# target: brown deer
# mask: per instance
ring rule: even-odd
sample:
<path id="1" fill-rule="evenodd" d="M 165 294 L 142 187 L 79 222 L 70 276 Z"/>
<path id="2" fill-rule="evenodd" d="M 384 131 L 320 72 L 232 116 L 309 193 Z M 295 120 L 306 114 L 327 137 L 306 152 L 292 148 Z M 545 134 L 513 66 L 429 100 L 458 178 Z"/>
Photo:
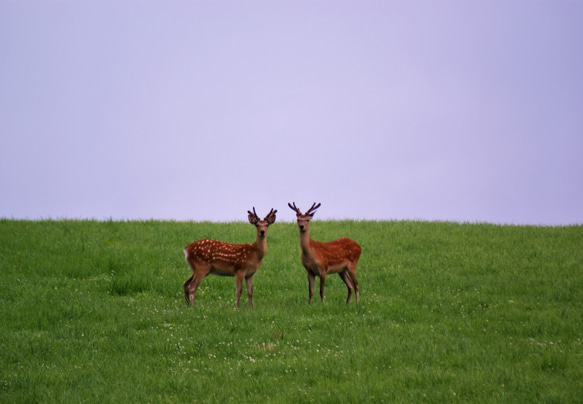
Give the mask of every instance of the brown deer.
<path id="1" fill-rule="evenodd" d="M 272 209 L 262 221 L 257 215 L 254 207 L 252 212 L 248 210 L 248 221 L 257 228 L 256 242 L 252 244 L 233 244 L 220 241 L 205 239 L 194 242 L 185 247 L 184 252 L 185 258 L 194 273 L 183 283 L 186 303 L 194 306 L 196 290 L 204 278 L 209 274 L 224 276 L 235 276 L 236 282 L 236 306 L 239 307 L 240 297 L 242 293 L 242 284 L 245 279 L 248 298 L 250 307 L 253 307 L 252 297 L 253 277 L 261 265 L 267 250 L 267 243 L 266 239 L 268 226 L 275 222 L 277 210 Z"/>
<path id="2" fill-rule="evenodd" d="M 302 263 L 307 272 L 309 284 L 309 302 L 311 305 L 313 294 L 314 284 L 316 276 L 320 277 L 320 296 L 322 301 L 324 301 L 324 292 L 326 275 L 332 273 L 338 273 L 348 288 L 347 305 L 349 302 L 354 289 L 357 303 L 359 302 L 359 288 L 356 276 L 356 268 L 361 252 L 360 246 L 354 241 L 347 238 L 343 238 L 328 242 L 320 242 L 312 240 L 309 233 L 309 223 L 315 212 L 322 205 L 314 203 L 310 209 L 304 214 L 297 208 L 294 201 L 293 205 L 288 203 L 289 207 L 296 212 L 298 225 L 300 233 L 300 244 L 302 252 Z"/>

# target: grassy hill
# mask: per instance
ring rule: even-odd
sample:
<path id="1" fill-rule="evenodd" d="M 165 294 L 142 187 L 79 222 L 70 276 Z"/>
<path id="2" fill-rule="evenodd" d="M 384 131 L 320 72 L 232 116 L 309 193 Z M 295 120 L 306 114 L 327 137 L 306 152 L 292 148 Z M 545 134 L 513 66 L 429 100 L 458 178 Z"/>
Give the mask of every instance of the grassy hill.
<path id="1" fill-rule="evenodd" d="M 256 230 L 247 223 L 40 221 L 0 220 L 0 402 L 309 402 L 583 402 L 583 226 L 540 227 L 418 222 L 314 221 L 311 225 L 312 238 L 322 241 L 348 236 L 363 246 L 358 272 L 362 302 L 345 305 L 346 289 L 338 275 L 327 277 L 326 301 L 308 305 L 307 277 L 301 264 L 298 232 L 295 223 L 276 223 L 269 229 L 268 252 L 254 282 L 254 310 L 243 304 L 235 310 L 235 278 L 207 276 L 197 293 L 197 307 L 185 307 L 181 283 L 191 274 L 181 253 L 184 245 L 204 237 L 238 243 L 253 242 Z"/>

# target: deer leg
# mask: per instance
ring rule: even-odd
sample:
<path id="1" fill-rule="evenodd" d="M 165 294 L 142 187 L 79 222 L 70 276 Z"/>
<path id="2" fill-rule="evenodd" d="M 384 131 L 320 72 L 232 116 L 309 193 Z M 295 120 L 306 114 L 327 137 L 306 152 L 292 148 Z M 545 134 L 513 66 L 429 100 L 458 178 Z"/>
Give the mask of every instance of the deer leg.
<path id="1" fill-rule="evenodd" d="M 240 299 L 242 292 L 242 285 L 244 277 L 244 273 L 240 271 L 235 274 L 236 280 L 236 305 L 237 309 L 239 307 Z"/>
<path id="2" fill-rule="evenodd" d="M 252 297 L 253 293 L 253 280 L 252 275 L 251 277 L 245 278 L 246 287 L 248 296 L 249 304 L 249 305 L 252 309 L 253 305 Z"/>
<path id="3" fill-rule="evenodd" d="M 349 303 L 353 289 L 353 285 L 348 275 L 346 270 L 343 271 L 339 273 L 339 274 L 342 279 L 346 285 L 348 289 L 348 293 L 346 303 L 347 304 Z"/>
<path id="4" fill-rule="evenodd" d="M 312 302 L 313 293 L 315 280 L 315 275 L 309 271 L 308 271 L 309 291 L 309 304 L 313 303 Z"/>
<path id="5" fill-rule="evenodd" d="M 196 291 L 203 279 L 207 276 L 210 271 L 210 266 L 194 264 L 187 260 L 187 261 L 193 272 L 192 276 L 185 281 L 183 285 L 184 286 L 185 298 L 187 305 L 195 306 L 195 295 Z"/>
<path id="6" fill-rule="evenodd" d="M 348 269 L 348 273 L 354 287 L 356 300 L 357 304 L 359 301 L 359 287 L 356 276 L 356 267 L 354 267 Z"/>
<path id="7" fill-rule="evenodd" d="M 185 297 L 187 301 L 187 304 L 194 306 L 195 304 L 195 294 L 198 287 L 202 281 L 202 279 L 205 277 L 195 274 L 190 278 L 190 281 L 187 285 L 185 281 Z"/>
<path id="8" fill-rule="evenodd" d="M 189 287 L 194 278 L 194 274 L 186 280 L 183 284 L 184 291 L 186 304 L 189 305 L 190 303 L 190 294 Z"/>
<path id="9" fill-rule="evenodd" d="M 325 272 L 320 275 L 320 294 L 321 300 L 323 303 L 324 299 L 324 294 L 326 278 Z"/>

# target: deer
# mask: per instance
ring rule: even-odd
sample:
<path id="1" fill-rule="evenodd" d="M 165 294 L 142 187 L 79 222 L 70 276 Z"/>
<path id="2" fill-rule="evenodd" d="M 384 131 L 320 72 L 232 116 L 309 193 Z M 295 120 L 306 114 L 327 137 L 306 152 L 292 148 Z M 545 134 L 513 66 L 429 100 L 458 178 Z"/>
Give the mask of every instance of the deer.
<path id="1" fill-rule="evenodd" d="M 183 283 L 186 305 L 195 306 L 195 293 L 203 279 L 210 274 L 222 276 L 234 276 L 236 281 L 236 307 L 239 307 L 243 281 L 245 280 L 249 306 L 253 307 L 252 295 L 253 289 L 253 277 L 261 265 L 267 250 L 267 228 L 275 222 L 277 210 L 272 209 L 262 221 L 253 207 L 253 212 L 248 211 L 248 222 L 256 227 L 256 241 L 252 244 L 235 244 L 209 239 L 204 239 L 193 242 L 184 248 L 185 259 L 192 270 L 192 275 Z"/>
<path id="2" fill-rule="evenodd" d="M 348 238 L 342 238 L 328 242 L 319 242 L 311 239 L 309 231 L 309 224 L 315 212 L 321 205 L 314 203 L 304 215 L 300 210 L 295 203 L 288 203 L 289 208 L 296 212 L 297 220 L 300 236 L 300 244 L 302 253 L 301 258 L 302 263 L 306 270 L 309 284 L 309 305 L 312 301 L 315 279 L 317 275 L 320 279 L 320 299 L 324 302 L 324 295 L 326 276 L 337 272 L 347 286 L 348 292 L 346 304 L 349 304 L 353 290 L 355 292 L 356 302 L 359 303 L 359 287 L 356 276 L 356 268 L 361 252 L 361 247 L 354 241 Z"/>

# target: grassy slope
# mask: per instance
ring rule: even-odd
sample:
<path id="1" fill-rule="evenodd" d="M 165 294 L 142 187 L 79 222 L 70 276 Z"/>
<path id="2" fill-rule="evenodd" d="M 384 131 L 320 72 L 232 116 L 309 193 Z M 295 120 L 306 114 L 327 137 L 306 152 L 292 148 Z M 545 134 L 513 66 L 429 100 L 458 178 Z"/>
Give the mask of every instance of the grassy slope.
<path id="1" fill-rule="evenodd" d="M 39 222 L 0 220 L 0 402 L 170 402 L 185 401 L 356 402 L 448 401 L 581 402 L 583 395 L 583 226 L 553 228 L 407 222 L 312 222 L 312 237 L 324 241 L 343 236 L 354 238 L 364 248 L 358 270 L 362 303 L 345 306 L 346 289 L 338 275 L 328 278 L 325 303 L 307 304 L 307 280 L 299 259 L 300 251 L 296 226 L 292 223 L 277 223 L 270 228 L 267 257 L 255 278 L 254 309 L 234 309 L 234 278 L 207 277 L 198 292 L 196 309 L 184 307 L 181 284 L 189 275 L 181 249 L 192 240 L 208 237 L 233 242 L 252 242 L 255 230 L 247 223 L 219 223 L 48 221 Z"/>

